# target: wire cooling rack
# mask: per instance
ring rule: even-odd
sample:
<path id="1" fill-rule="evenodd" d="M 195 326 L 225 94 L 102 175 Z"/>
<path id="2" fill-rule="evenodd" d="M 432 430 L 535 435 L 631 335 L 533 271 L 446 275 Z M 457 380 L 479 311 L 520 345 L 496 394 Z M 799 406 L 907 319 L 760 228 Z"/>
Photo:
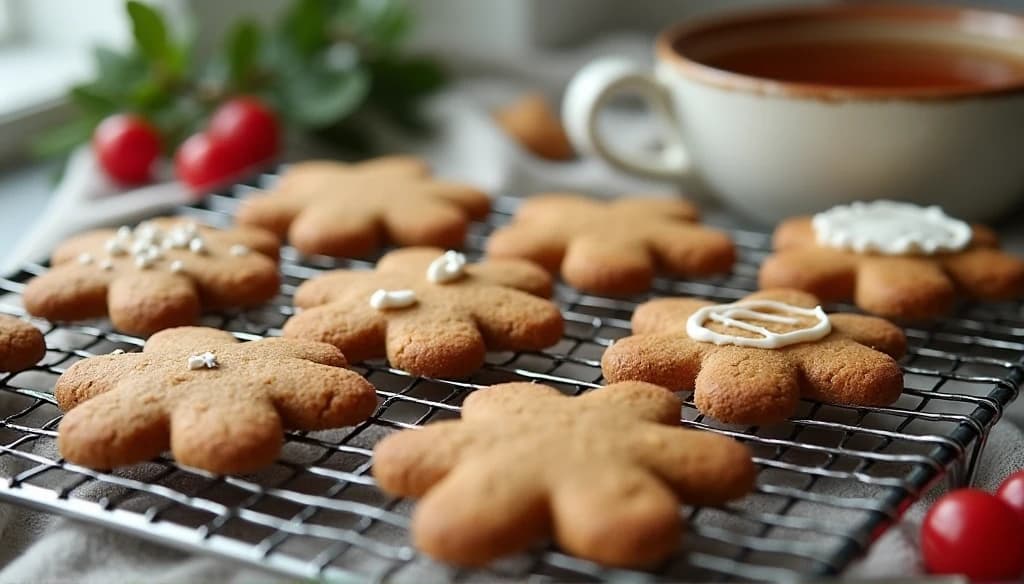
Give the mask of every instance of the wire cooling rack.
<path id="1" fill-rule="evenodd" d="M 1024 370 L 1024 311 L 1020 303 L 961 307 L 956 316 L 907 330 L 911 349 L 903 362 L 907 391 L 891 407 L 850 407 L 804 402 L 794 420 L 769 427 L 727 426 L 701 416 L 687 400 L 682 423 L 735 437 L 752 447 L 760 470 L 755 494 L 720 508 L 681 508 L 690 528 L 676 555 L 650 573 L 607 570 L 544 545 L 481 571 L 458 570 L 434 563 L 417 553 L 407 539 L 411 502 L 388 497 L 376 488 L 370 472 L 372 447 L 386 433 L 458 415 L 460 402 L 477 386 L 517 380 L 538 381 L 575 395 L 601 385 L 599 356 L 616 339 L 629 334 L 629 315 L 642 298 L 619 300 L 583 294 L 561 286 L 556 295 L 567 322 L 565 337 L 555 347 L 539 352 L 489 354 L 486 367 L 465 381 L 416 378 L 375 361 L 356 368 L 377 386 L 380 405 L 372 419 L 355 427 L 323 432 L 289 434 L 280 461 L 260 474 L 222 477 L 179 466 L 167 457 L 112 472 L 98 472 L 65 462 L 56 452 L 55 437 L 61 417 L 51 394 L 56 378 L 76 360 L 116 349 L 139 350 L 144 340 L 114 332 L 106 321 L 60 325 L 34 321 L 45 333 L 49 350 L 44 361 L 32 370 L 0 376 L 0 499 L 73 517 L 188 550 L 222 556 L 290 576 L 338 581 L 539 580 L 659 579 L 684 580 L 785 580 L 838 573 L 862 552 L 929 485 L 945 475 L 954 485 L 969 481 L 989 430 L 1018 391 Z M 301 282 L 333 267 L 371 268 L 372 262 L 298 256 L 292 249 L 284 249 L 282 292 L 268 307 L 207 317 L 205 324 L 221 327 L 245 339 L 276 335 L 291 312 L 291 296 Z M 652 295 L 693 295 L 732 302 L 756 288 L 756 268 L 768 250 L 767 234 L 735 231 L 740 259 L 730 277 L 690 282 L 659 280 Z M 179 211 L 214 226 L 228 224 L 239 198 L 275 177 L 267 176 Z M 518 199 L 499 198 L 488 221 L 474 225 L 469 241 L 470 256 L 478 256 L 487 233 L 510 219 Z M 23 315 L 18 295 L 27 279 L 47 268 L 31 264 L 0 283 L 0 312 Z"/>

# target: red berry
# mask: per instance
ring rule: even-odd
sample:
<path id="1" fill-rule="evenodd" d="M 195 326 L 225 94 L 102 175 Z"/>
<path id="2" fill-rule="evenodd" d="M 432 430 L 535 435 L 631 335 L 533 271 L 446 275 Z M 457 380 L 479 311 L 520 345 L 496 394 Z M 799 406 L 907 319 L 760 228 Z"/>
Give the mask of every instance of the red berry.
<path id="1" fill-rule="evenodd" d="M 1024 530 L 1012 508 L 995 496 L 977 489 L 961 489 L 945 495 L 934 504 L 925 516 L 921 534 L 921 550 L 926 569 L 934 574 L 962 574 L 976 581 L 1015 580 L 1024 572 Z"/>
<path id="2" fill-rule="evenodd" d="M 1005 479 L 996 492 L 996 496 L 1015 510 L 1021 523 L 1021 529 L 1024 529 L 1024 469 L 1011 475 Z"/>
<path id="3" fill-rule="evenodd" d="M 245 96 L 233 99 L 220 106 L 214 113 L 209 122 L 208 133 L 212 136 L 230 143 L 242 152 L 242 158 L 250 165 L 264 163 L 274 158 L 278 152 L 280 136 L 279 124 L 276 115 L 257 98 Z"/>
<path id="4" fill-rule="evenodd" d="M 161 153 L 161 145 L 158 131 L 143 118 L 132 114 L 117 114 L 104 119 L 96 128 L 93 135 L 93 147 L 100 165 L 111 179 L 122 185 L 128 186 L 142 184 L 151 181 L 154 164 Z"/>
<path id="5" fill-rule="evenodd" d="M 206 190 L 226 183 L 235 178 L 249 166 L 248 162 L 242 159 L 240 151 L 227 141 L 213 137 L 208 133 L 198 133 L 188 138 L 179 148 L 175 157 L 175 167 L 178 177 L 194 190 Z"/>

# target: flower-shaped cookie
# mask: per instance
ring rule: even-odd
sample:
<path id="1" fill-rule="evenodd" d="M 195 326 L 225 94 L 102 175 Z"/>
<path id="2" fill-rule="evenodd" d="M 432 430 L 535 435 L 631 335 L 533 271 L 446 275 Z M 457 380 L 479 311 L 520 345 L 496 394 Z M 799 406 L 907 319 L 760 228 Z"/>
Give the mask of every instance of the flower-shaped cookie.
<path id="1" fill-rule="evenodd" d="M 366 419 L 376 408 L 375 390 L 364 378 L 346 368 L 345 357 L 334 347 L 323 343 L 271 338 L 241 344 L 228 332 L 202 327 L 183 327 L 165 330 L 150 337 L 141 353 L 121 353 L 93 357 L 77 362 L 59 378 L 54 392 L 60 407 L 67 412 L 59 426 L 58 442 L 61 454 L 71 462 L 102 470 L 148 460 L 170 448 L 179 463 L 220 473 L 250 472 L 272 463 L 281 449 L 283 429 L 316 430 L 351 425 Z"/>
<path id="2" fill-rule="evenodd" d="M 461 420 L 444 421 L 390 435 L 375 447 L 373 473 L 381 489 L 399 496 L 423 497 L 414 513 L 411 529 L 415 545 L 435 558 L 460 565 L 482 565 L 502 555 L 523 550 L 537 540 L 551 535 L 567 552 L 608 565 L 634 567 L 649 566 L 668 557 L 678 547 L 681 531 L 680 504 L 717 505 L 743 496 L 752 489 L 756 471 L 747 448 L 727 437 L 678 427 L 681 401 L 665 388 L 643 383 L 619 383 L 576 397 L 568 397 L 547 386 L 522 383 L 510 383 L 477 390 L 464 400 Z"/>
<path id="3" fill-rule="evenodd" d="M 52 257 L 53 269 L 29 282 L 23 294 L 24 305 L 31 314 L 58 321 L 94 318 L 108 315 L 117 329 L 132 334 L 145 335 L 166 328 L 194 323 L 202 310 L 257 306 L 273 298 L 279 290 L 277 259 L 279 243 L 274 234 L 253 228 L 213 229 L 182 218 L 163 218 L 145 222 L 135 228 L 101 229 L 75 236 L 58 247 Z"/>
<path id="4" fill-rule="evenodd" d="M 391 252 L 382 258 L 374 271 L 337 270 L 302 283 L 295 295 L 295 305 L 303 310 L 284 325 L 284 336 L 328 342 L 342 350 L 353 362 L 387 356 L 392 365 L 414 374 L 437 377 L 467 376 L 481 366 L 487 350 L 539 350 L 559 342 L 564 327 L 559 309 L 546 298 L 551 292 L 551 279 L 543 269 L 522 260 L 502 260 L 468 264 L 461 254 L 434 248 L 408 248 Z"/>
<path id="5" fill-rule="evenodd" d="M 394 156 L 378 158 L 358 164 L 318 161 L 298 163 L 288 168 L 272 192 L 245 200 L 238 210 L 237 221 L 241 224 L 262 227 L 288 239 L 295 248 L 304 253 L 346 257 L 364 256 L 388 243 L 399 246 L 430 245 L 457 248 L 462 247 L 470 220 L 484 218 L 490 209 L 490 197 L 471 186 L 432 178 L 429 168 L 422 160 L 411 157 Z"/>
<path id="6" fill-rule="evenodd" d="M 761 288 L 784 287 L 797 288 L 814 294 L 826 302 L 852 300 L 863 310 L 886 317 L 916 320 L 934 317 L 950 311 L 957 295 L 986 300 L 1004 300 L 1024 296 L 1024 261 L 1000 251 L 995 233 L 984 226 L 964 227 L 969 236 L 969 242 L 963 249 L 950 251 L 937 250 L 929 254 L 913 248 L 901 255 L 880 253 L 874 249 L 861 252 L 820 243 L 811 217 L 798 217 L 786 221 L 777 228 L 774 237 L 775 254 L 764 260 L 759 278 Z M 889 241 L 898 241 L 900 237 L 894 234 Z"/>
<path id="7" fill-rule="evenodd" d="M 534 261 L 554 273 L 560 271 L 565 282 L 580 290 L 598 294 L 621 295 L 640 293 L 649 289 L 653 278 L 659 270 L 674 276 L 695 277 L 727 272 L 735 260 L 734 246 L 727 234 L 696 224 L 698 213 L 694 206 L 680 199 L 665 199 L 646 197 L 624 197 L 608 203 L 573 194 L 544 194 L 533 196 L 523 203 L 511 224 L 496 231 L 486 243 L 489 257 L 517 257 Z"/>
<path id="8" fill-rule="evenodd" d="M 0 372 L 10 372 L 24 370 L 38 363 L 46 353 L 46 345 L 44 337 L 38 329 L 27 322 L 9 315 L 0 315 Z"/>
<path id="9" fill-rule="evenodd" d="M 602 370 L 609 381 L 636 380 L 659 384 L 674 390 L 693 390 L 696 406 L 704 413 L 726 423 L 761 424 L 781 421 L 795 413 L 800 396 L 832 403 L 860 405 L 888 405 L 897 399 L 903 390 L 903 373 L 895 360 L 906 352 L 906 340 L 902 330 L 883 319 L 853 314 L 823 314 L 816 297 L 800 291 L 779 289 L 758 292 L 733 305 L 719 305 L 691 298 L 665 298 L 652 300 L 638 307 L 632 318 L 633 335 L 617 341 L 602 356 Z"/>

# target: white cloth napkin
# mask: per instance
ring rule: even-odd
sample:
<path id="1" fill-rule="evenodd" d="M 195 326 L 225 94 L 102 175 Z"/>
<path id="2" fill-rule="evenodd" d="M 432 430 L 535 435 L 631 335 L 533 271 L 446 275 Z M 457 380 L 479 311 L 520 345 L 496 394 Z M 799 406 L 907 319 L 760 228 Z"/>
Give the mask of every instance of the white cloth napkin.
<path id="1" fill-rule="evenodd" d="M 442 132 L 429 141 L 415 145 L 412 150 L 429 158 L 440 175 L 470 181 L 492 192 L 523 193 L 566 189 L 601 194 L 670 191 L 671 186 L 633 179 L 616 173 L 597 160 L 583 160 L 567 163 L 550 163 L 528 156 L 491 122 L 490 110 L 527 89 L 542 89 L 555 97 L 572 72 L 592 57 L 604 54 L 627 54 L 643 60 L 648 53 L 649 39 L 619 39 L 574 54 L 512 56 L 504 69 L 460 83 L 433 101 L 431 108 Z M 288 581 L 223 560 L 182 553 L 100 528 L 8 505 L 0 505 L 0 584 L 47 582 L 104 583 L 117 582 L 267 582 Z M 849 570 L 850 577 L 904 577 L 920 573 L 916 542 L 920 518 L 937 491 L 933 490 L 925 500 L 910 508 L 906 516 L 874 545 L 867 557 Z M 979 485 L 990 490 L 1006 475 L 1024 466 L 1024 437 L 1011 420 L 1004 420 L 994 428 L 978 474 Z M 609 120 L 625 141 L 643 145 L 652 135 L 634 124 L 633 117 L 627 113 Z M 713 208 L 708 214 L 709 221 L 721 225 L 735 225 L 731 216 Z M 1024 422 L 1024 407 L 1018 407 L 1006 417 Z M 391 138 L 397 149 L 410 149 L 407 141 Z M 10 469 L 0 469 L 0 474 L 8 474 Z M 844 495 L 841 486 L 835 494 Z"/>

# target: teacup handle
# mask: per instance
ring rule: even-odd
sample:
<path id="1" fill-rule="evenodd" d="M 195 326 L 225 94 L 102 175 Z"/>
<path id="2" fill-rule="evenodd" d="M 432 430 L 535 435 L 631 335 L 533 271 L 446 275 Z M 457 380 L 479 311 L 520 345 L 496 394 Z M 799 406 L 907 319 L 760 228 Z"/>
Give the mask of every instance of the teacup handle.
<path id="1" fill-rule="evenodd" d="M 597 155 L 623 170 L 659 179 L 679 180 L 689 172 L 689 159 L 680 135 L 680 121 L 675 111 L 669 90 L 650 73 L 631 61 L 618 57 L 603 57 L 590 63 L 578 71 L 568 85 L 562 104 L 562 117 L 568 136 L 578 151 Z M 630 92 L 640 95 L 660 119 L 666 129 L 663 133 L 665 147 L 656 154 L 624 151 L 611 145 L 599 129 L 598 118 L 601 111 L 611 98 L 617 94 Z"/>

